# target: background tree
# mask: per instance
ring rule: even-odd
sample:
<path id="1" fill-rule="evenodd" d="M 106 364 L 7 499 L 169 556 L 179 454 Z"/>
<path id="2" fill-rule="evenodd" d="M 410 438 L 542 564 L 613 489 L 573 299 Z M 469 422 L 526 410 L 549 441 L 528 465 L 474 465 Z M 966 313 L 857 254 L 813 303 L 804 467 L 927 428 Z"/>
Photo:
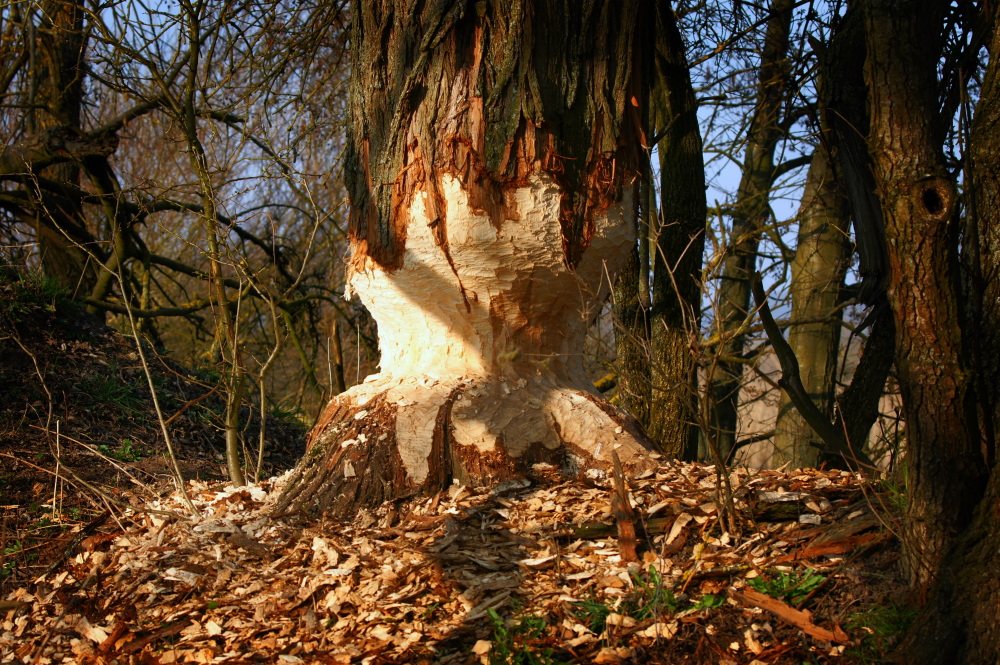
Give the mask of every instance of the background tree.
<path id="1" fill-rule="evenodd" d="M 0 80 L 4 103 L 0 118 L 5 141 L 0 167 L 5 262 L 37 266 L 114 324 L 130 309 L 152 341 L 182 358 L 216 372 L 231 406 L 222 414 L 211 414 L 227 432 L 233 479 L 242 474 L 239 456 L 248 420 L 246 379 L 257 381 L 261 408 L 282 400 L 294 410 L 314 408 L 335 382 L 334 349 L 355 341 L 360 349 L 347 360 L 359 370 L 375 354 L 371 323 L 333 289 L 345 244 L 341 189 L 323 187 L 332 165 L 337 168 L 345 66 L 343 5 L 296 3 L 271 2 L 248 12 L 226 1 L 185 4 L 180 12 L 118 4 L 95 13 L 81 3 L 54 2 L 25 11 L 22 3 L 7 4 L 1 13 L 5 53 Z M 330 329 L 351 329 L 350 340 L 329 340 Z M 37 256 L 21 250 L 38 242 Z"/>
<path id="2" fill-rule="evenodd" d="M 848 239 L 846 200 L 833 168 L 826 144 L 822 143 L 812 156 L 799 213 L 795 256 L 791 268 L 791 322 L 787 341 L 799 364 L 804 390 L 828 419 L 833 415 L 835 379 L 842 334 L 841 316 L 842 286 L 847 267 Z M 817 467 L 821 458 L 812 427 L 794 407 L 787 394 L 782 392 L 776 421 L 774 441 L 775 453 L 772 462 L 775 466 L 788 462 L 796 466 Z"/>
<path id="3" fill-rule="evenodd" d="M 775 177 L 775 151 L 782 136 L 789 85 L 789 43 L 794 2 L 787 0 L 776 0 L 769 5 L 757 78 L 757 96 L 752 119 L 746 134 L 745 156 L 728 239 L 722 258 L 721 275 L 718 286 L 714 328 L 715 356 L 711 362 L 713 425 L 708 438 L 724 460 L 736 445 L 739 401 L 745 354 L 745 329 L 750 319 L 750 278 L 755 271 L 761 234 L 772 218 L 769 197 Z"/>

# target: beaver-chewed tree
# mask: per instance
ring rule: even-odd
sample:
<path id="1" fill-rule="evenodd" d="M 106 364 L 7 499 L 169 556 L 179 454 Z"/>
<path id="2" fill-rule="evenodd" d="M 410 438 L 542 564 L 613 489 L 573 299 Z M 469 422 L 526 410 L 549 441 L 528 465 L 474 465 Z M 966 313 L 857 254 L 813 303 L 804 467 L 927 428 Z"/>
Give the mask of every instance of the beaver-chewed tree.
<path id="1" fill-rule="evenodd" d="M 645 0 L 570 2 L 559 0 L 367 0 L 353 3 L 351 108 L 346 171 L 351 203 L 349 285 L 378 321 L 382 371 L 332 400 L 311 433 L 309 449 L 275 508 L 340 513 L 401 497 L 436 491 L 455 481 L 477 487 L 521 477 L 539 462 L 551 463 L 569 473 L 607 465 L 614 450 L 627 467 L 648 461 L 646 440 L 635 423 L 596 394 L 585 376 L 581 354 L 586 332 L 635 241 L 636 190 L 639 172 L 647 163 L 643 126 L 652 3 Z"/>

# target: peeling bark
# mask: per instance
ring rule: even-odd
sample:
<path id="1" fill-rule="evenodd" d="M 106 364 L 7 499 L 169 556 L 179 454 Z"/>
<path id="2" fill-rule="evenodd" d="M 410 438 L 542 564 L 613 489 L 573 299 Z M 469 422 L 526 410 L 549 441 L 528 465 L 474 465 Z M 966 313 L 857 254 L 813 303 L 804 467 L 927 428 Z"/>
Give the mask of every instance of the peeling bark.
<path id="1" fill-rule="evenodd" d="M 629 468 L 648 462 L 646 440 L 636 423 L 598 396 L 582 368 L 583 337 L 635 241 L 634 201 L 645 149 L 639 109 L 645 101 L 644 43 L 649 23 L 638 20 L 652 6 L 647 2 L 599 2 L 585 7 L 554 2 L 475 2 L 448 0 L 415 5 L 385 0 L 354 3 L 351 145 L 348 155 L 352 254 L 347 281 L 378 322 L 382 371 L 333 399 L 313 431 L 310 448 L 278 510 L 310 509 L 344 514 L 360 506 L 444 488 L 453 481 L 479 487 L 529 475 L 535 463 L 555 464 L 569 475 L 595 466 L 608 468 L 613 450 Z"/>

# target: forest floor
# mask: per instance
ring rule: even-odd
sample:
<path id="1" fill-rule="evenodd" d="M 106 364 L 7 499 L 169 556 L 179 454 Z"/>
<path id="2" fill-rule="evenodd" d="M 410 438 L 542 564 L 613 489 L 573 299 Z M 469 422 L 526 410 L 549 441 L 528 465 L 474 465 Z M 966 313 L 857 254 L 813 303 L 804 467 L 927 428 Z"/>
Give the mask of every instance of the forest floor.
<path id="1" fill-rule="evenodd" d="M 241 489 L 226 486 L 211 378 L 158 359 L 151 366 L 197 515 L 193 517 L 176 491 L 134 343 L 100 326 L 81 326 L 76 314 L 48 304 L 44 293 L 29 294 L 37 304 L 11 312 L 11 283 L 0 284 L 0 663 L 461 663 L 465 664 L 648 663 L 778 664 L 883 663 L 911 616 L 896 573 L 895 507 L 877 484 L 845 471 L 731 469 L 732 515 L 717 490 L 721 478 L 709 464 L 667 462 L 626 483 L 639 534 L 636 561 L 620 538 L 611 506 L 615 483 L 598 475 L 567 480 L 540 464 L 526 481 L 490 489 L 455 486 L 434 497 L 399 502 L 342 523 L 271 514 L 269 507 L 282 488 L 284 474 Z M 302 452 L 303 431 L 275 421 L 266 475 L 287 469 Z"/>

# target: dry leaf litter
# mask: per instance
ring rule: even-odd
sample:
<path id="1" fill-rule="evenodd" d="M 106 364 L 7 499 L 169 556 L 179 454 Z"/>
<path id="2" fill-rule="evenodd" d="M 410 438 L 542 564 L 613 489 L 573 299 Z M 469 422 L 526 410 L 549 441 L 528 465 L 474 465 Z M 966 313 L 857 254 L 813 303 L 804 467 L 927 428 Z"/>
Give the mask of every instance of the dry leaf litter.
<path id="1" fill-rule="evenodd" d="M 743 528 L 739 535 L 722 532 L 715 468 L 706 464 L 665 462 L 629 482 L 629 497 L 646 539 L 637 562 L 622 561 L 611 507 L 612 479 L 596 475 L 565 483 L 553 470 L 539 464 L 531 481 L 512 482 L 487 490 L 455 485 L 435 497 L 387 505 L 345 523 L 269 515 L 269 505 L 280 492 L 287 474 L 244 489 L 193 481 L 188 489 L 202 517 L 190 518 L 177 494 L 133 516 L 133 525 L 112 539 L 92 539 L 62 568 L 9 595 L 0 606 L 0 663 L 298 663 L 703 662 L 753 664 L 799 662 L 805 653 L 815 662 L 841 662 L 849 639 L 840 626 L 844 612 L 811 613 L 752 590 L 747 581 L 755 576 L 814 570 L 825 575 L 827 589 L 852 574 L 852 554 L 890 539 L 867 503 L 857 474 L 839 471 L 730 471 Z M 536 659 L 516 660 L 518 649 Z"/>

